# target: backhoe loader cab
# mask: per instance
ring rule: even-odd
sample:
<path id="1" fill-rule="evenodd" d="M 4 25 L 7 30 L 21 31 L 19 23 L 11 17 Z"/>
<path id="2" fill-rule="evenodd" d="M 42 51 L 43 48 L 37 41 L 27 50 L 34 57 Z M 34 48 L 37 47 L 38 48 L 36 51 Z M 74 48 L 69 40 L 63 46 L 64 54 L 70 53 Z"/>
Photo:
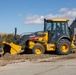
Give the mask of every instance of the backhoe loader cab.
<path id="1" fill-rule="evenodd" d="M 23 48 L 25 51 L 31 50 L 33 54 L 44 54 L 46 50 L 47 51 L 56 51 L 57 54 L 59 54 L 63 55 L 68 54 L 72 52 L 72 46 L 74 46 L 70 37 L 69 31 L 68 28 L 68 20 L 66 19 L 44 19 L 44 29 L 43 31 L 39 31 L 28 35 L 24 35 L 21 37 L 17 39 L 15 36 L 15 38 L 16 42 L 6 43 L 8 42 L 3 42 L 4 46 L 4 51 L 8 51 L 6 50 L 8 46 L 9 48 L 9 53 L 11 54 L 15 54 L 20 53 Z"/>
<path id="2" fill-rule="evenodd" d="M 54 19 L 48 20 L 44 19 L 44 31 L 48 31 L 49 35 L 49 43 L 52 43 L 50 42 L 55 43 L 56 43 L 59 39 L 66 36 L 68 38 L 69 38 L 68 25 L 68 20 L 66 19 Z"/>

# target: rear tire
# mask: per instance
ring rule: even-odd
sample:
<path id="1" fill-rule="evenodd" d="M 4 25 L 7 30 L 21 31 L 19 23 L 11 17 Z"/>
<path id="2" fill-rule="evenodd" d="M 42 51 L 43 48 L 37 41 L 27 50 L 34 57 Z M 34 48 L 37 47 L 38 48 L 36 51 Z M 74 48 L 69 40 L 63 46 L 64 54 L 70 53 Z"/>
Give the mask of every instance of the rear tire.
<path id="1" fill-rule="evenodd" d="M 66 55 L 71 53 L 72 51 L 72 49 L 70 41 L 66 39 L 61 39 L 57 44 L 57 51 L 56 49 L 57 54 L 62 55 Z"/>
<path id="2" fill-rule="evenodd" d="M 40 44 L 36 44 L 33 49 L 32 52 L 34 54 L 44 54 L 45 52 L 44 46 Z"/>

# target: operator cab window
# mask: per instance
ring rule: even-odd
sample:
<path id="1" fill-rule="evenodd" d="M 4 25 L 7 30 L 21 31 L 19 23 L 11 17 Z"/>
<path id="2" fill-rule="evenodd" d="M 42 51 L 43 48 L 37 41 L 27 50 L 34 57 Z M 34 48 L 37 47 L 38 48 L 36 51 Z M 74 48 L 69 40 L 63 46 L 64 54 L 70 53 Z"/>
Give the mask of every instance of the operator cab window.
<path id="1" fill-rule="evenodd" d="M 52 23 L 50 22 L 46 22 L 46 29 L 44 30 L 49 31 L 51 31 L 52 25 Z"/>
<path id="2" fill-rule="evenodd" d="M 60 35 L 60 23 L 58 22 L 53 22 L 53 31 L 52 29 L 53 36 Z"/>
<path id="3" fill-rule="evenodd" d="M 57 30 L 56 29 L 56 23 L 53 23 L 53 31 Z"/>
<path id="4" fill-rule="evenodd" d="M 68 32 L 68 24 L 66 22 L 62 22 L 61 24 L 62 28 L 61 26 L 62 31 L 61 29 L 62 34 L 68 34 L 66 35 L 70 34 Z"/>
<path id="5" fill-rule="evenodd" d="M 61 33 L 60 32 L 61 27 L 60 29 L 60 23 L 58 21 L 56 27 L 57 32 Z"/>
<path id="6" fill-rule="evenodd" d="M 60 24 L 62 24 L 62 34 L 66 34 L 65 27 L 65 23 L 64 22 Z"/>
<path id="7" fill-rule="evenodd" d="M 69 35 L 68 25 L 67 21 L 65 24 L 66 28 L 66 34 Z"/>

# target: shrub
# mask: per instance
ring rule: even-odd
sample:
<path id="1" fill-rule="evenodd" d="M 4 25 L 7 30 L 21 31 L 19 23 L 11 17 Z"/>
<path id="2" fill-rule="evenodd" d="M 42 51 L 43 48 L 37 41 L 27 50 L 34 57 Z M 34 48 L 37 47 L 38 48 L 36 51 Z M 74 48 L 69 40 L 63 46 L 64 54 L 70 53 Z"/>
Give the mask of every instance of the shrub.
<path id="1" fill-rule="evenodd" d="M 3 45 L 2 42 L 4 41 L 11 42 L 11 41 L 14 36 L 13 34 L 3 34 L 5 35 L 0 34 L 0 49 Z"/>

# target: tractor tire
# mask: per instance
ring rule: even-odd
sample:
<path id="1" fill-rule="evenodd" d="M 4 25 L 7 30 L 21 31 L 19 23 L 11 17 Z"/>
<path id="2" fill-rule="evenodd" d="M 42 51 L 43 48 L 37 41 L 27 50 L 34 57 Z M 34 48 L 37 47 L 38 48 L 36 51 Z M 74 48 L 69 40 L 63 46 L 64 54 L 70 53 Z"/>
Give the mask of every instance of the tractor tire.
<path id="1" fill-rule="evenodd" d="M 34 54 L 44 54 L 45 53 L 45 49 L 43 45 L 39 44 L 36 44 L 33 49 L 32 52 Z"/>
<path id="2" fill-rule="evenodd" d="M 61 39 L 57 44 L 57 48 L 56 53 L 59 55 L 66 55 L 71 53 L 72 51 L 72 49 L 70 41 L 66 39 Z"/>

